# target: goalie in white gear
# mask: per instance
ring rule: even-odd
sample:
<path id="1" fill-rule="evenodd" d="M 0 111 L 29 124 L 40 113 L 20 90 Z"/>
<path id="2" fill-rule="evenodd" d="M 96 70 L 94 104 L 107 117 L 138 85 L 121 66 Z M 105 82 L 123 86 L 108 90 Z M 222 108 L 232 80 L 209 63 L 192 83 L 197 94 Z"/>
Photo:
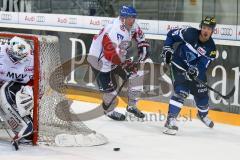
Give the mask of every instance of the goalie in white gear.
<path id="1" fill-rule="evenodd" d="M 11 136 L 14 140 L 18 140 L 23 139 L 23 137 L 31 139 L 33 131 L 33 125 L 31 116 L 31 112 L 33 107 L 33 93 L 31 85 L 30 85 L 33 79 L 33 57 L 31 45 L 22 38 L 18 37 L 13 37 L 8 43 L 5 39 L 1 39 L 0 50 L 0 86 L 0 116 L 4 123 L 6 127 L 11 129 L 10 132 Z"/>

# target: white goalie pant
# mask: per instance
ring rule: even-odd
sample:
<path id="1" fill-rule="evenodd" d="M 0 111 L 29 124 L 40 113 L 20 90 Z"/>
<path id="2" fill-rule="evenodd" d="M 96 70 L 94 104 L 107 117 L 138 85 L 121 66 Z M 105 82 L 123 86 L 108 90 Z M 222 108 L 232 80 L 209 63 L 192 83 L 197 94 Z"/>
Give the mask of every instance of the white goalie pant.
<path id="1" fill-rule="evenodd" d="M 22 84 L 15 82 L 5 82 L 3 86 L 1 87 L 0 92 L 0 115 L 6 127 L 11 129 L 9 133 L 12 135 L 10 136 L 16 140 L 17 140 L 32 134 L 33 130 L 33 125 L 32 121 L 30 117 L 30 113 L 32 109 L 33 106 L 32 101 L 33 103 L 32 96 L 31 87 L 27 86 L 22 86 Z"/>

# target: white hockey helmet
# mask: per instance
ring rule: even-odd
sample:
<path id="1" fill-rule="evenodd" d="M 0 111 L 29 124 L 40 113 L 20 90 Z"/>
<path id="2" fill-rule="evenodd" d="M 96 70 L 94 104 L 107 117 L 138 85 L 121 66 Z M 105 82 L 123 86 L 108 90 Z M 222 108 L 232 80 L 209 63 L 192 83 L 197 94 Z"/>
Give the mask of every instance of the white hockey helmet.
<path id="1" fill-rule="evenodd" d="M 10 46 L 8 51 L 8 53 L 12 61 L 17 62 L 21 61 L 26 57 L 27 57 L 28 54 L 31 53 L 32 50 L 30 44 L 27 43 L 23 38 L 17 37 L 16 36 L 12 38 L 9 42 L 10 42 Z"/>

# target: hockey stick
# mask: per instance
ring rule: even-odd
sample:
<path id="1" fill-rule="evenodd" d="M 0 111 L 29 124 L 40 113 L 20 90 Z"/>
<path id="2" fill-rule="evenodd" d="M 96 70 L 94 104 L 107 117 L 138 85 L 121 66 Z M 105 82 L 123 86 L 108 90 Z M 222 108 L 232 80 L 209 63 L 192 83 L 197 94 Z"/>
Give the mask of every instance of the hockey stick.
<path id="1" fill-rule="evenodd" d="M 209 85 L 198 78 L 196 77 L 197 78 L 193 79 L 194 81 L 198 82 L 198 83 L 203 85 L 210 90 L 216 93 L 221 97 L 225 99 L 227 99 L 231 98 L 234 94 L 235 90 L 235 85 L 230 92 L 226 95 L 223 95 L 218 91 L 209 86 Z M 174 62 L 171 62 L 171 64 L 172 64 L 178 68 L 179 69 L 185 72 L 186 73 L 188 72 L 183 68 Z"/>
<path id="2" fill-rule="evenodd" d="M 11 139 L 11 143 L 15 149 L 17 151 L 19 148 L 18 142 L 13 138 L 12 137 L 10 133 L 4 124 L 4 128 L 7 133 Z"/>
<path id="3" fill-rule="evenodd" d="M 209 86 L 204 82 L 196 77 L 194 80 L 195 81 L 201 84 L 202 84 L 210 90 L 216 93 L 221 97 L 225 99 L 227 99 L 231 98 L 234 94 L 235 90 L 235 85 L 230 92 L 226 95 L 223 95 L 218 91 L 214 89 Z"/>
<path id="4" fill-rule="evenodd" d="M 115 96 L 113 97 L 108 105 L 103 104 L 105 103 L 101 103 L 106 106 L 103 107 L 108 109 L 109 107 L 110 106 L 111 106 L 113 102 L 119 94 L 126 83 L 131 75 L 133 74 L 131 73 L 129 73 L 126 78 L 121 85 L 118 90 L 116 94 L 117 95 L 113 95 Z"/>
<path id="5" fill-rule="evenodd" d="M 127 76 L 119 88 L 116 94 L 117 95 L 113 95 L 115 96 L 113 97 L 108 105 L 103 104 L 105 103 L 101 103 L 106 106 L 103 107 L 108 109 L 109 107 L 110 106 L 111 106 L 113 102 L 119 94 L 126 83 L 130 77 L 133 73 L 134 72 L 129 72 L 124 69 L 126 73 L 127 72 L 128 73 Z M 138 62 L 134 64 L 137 66 L 140 64 L 140 61 L 139 60 Z"/>

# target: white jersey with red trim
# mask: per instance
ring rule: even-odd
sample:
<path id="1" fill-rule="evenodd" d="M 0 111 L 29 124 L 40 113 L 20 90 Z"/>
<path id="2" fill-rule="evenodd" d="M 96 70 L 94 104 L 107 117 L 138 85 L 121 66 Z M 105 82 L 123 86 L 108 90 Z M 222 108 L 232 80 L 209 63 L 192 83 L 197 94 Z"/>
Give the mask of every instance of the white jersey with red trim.
<path id="1" fill-rule="evenodd" d="M 121 45 L 121 44 L 125 46 L 128 41 L 130 45 L 130 43 L 134 38 L 138 43 L 146 40 L 144 34 L 136 22 L 135 22 L 130 31 L 127 30 L 122 22 L 119 17 L 114 20 L 113 19 L 113 23 L 109 24 L 102 29 L 99 34 L 94 36 L 90 49 L 88 58 L 88 62 L 92 65 L 91 66 L 98 70 L 102 72 L 108 72 L 115 68 L 118 64 L 119 63 L 113 63 L 113 61 L 107 57 L 111 56 L 110 57 L 114 54 L 115 54 L 122 58 L 126 57 L 127 52 L 122 52 Z M 111 46 L 107 44 L 110 42 Z"/>
<path id="2" fill-rule="evenodd" d="M 8 44 L 0 44 L 0 85 L 7 81 L 15 81 L 21 83 L 28 83 L 33 77 L 33 57 L 32 50 L 28 55 L 27 57 L 20 62 L 14 63 L 9 57 L 9 56 L 6 51 L 7 48 L 10 47 Z"/>

